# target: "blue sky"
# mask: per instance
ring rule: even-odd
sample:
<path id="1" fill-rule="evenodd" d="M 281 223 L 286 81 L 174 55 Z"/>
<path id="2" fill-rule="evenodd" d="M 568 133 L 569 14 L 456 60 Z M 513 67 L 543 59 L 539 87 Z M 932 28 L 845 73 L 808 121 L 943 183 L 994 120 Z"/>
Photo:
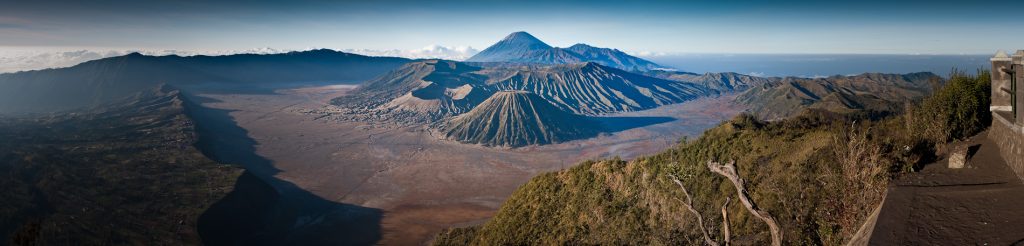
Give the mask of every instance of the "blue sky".
<path id="1" fill-rule="evenodd" d="M 95 48 L 120 49 L 231 50 L 267 47 L 282 49 L 303 49 L 313 47 L 341 49 L 412 49 L 434 44 L 482 49 L 513 31 L 527 31 L 554 46 L 568 46 L 578 42 L 636 52 L 740 53 L 965 54 L 991 54 L 997 49 L 1017 49 L 1024 37 L 1024 31 L 1010 32 L 1024 23 L 1008 10 L 1024 8 L 1024 1 L 1004 1 L 997 4 L 944 1 L 686 1 L 407 1 L 222 1 L 215 3 L 192 0 L 157 2 L 113 0 L 85 1 L 0 1 L 0 49 Z"/>

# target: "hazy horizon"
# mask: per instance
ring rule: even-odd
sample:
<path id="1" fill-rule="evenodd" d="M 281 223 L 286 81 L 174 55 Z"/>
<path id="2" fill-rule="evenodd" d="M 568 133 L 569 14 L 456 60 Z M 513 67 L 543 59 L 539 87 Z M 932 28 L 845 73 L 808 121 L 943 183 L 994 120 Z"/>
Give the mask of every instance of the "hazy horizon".
<path id="1" fill-rule="evenodd" d="M 1024 33 L 1007 31 L 1002 25 L 1016 21 L 1011 14 L 992 11 L 990 6 L 952 1 L 862 1 L 851 3 L 796 1 L 771 2 L 745 1 L 724 3 L 661 1 L 625 5 L 606 1 L 587 2 L 567 1 L 552 3 L 540 1 L 451 1 L 436 3 L 412 1 L 305 1 L 301 4 L 289 3 L 231 1 L 212 3 L 198 1 L 144 2 L 108 0 L 90 2 L 64 1 L 7 3 L 0 11 L 0 50 L 178 50 L 194 52 L 211 52 L 269 47 L 282 50 L 299 50 L 313 47 L 346 50 L 410 51 L 432 46 L 480 50 L 514 31 L 527 31 L 553 46 L 566 47 L 579 42 L 637 53 L 721 53 L 824 54 L 988 54 L 1000 49 L 1016 49 L 1014 41 L 1024 39 Z M 1013 9 L 1024 3 L 999 3 L 1005 9 Z"/>
<path id="2" fill-rule="evenodd" d="M 971 54 L 949 55 L 921 54 L 803 54 L 799 53 L 781 54 L 751 53 L 698 53 L 644 54 L 629 52 L 639 57 L 683 71 L 696 73 L 717 72 L 733 72 L 755 76 L 776 77 L 794 76 L 799 77 L 822 77 L 836 75 L 851 75 L 870 72 L 890 73 L 930 72 L 946 77 L 951 69 L 956 68 L 972 74 L 977 68 L 987 67 L 992 54 Z M 190 56 L 195 55 L 270 54 L 309 50 L 287 50 L 268 48 L 255 49 L 199 52 L 195 51 L 160 50 L 88 50 L 0 52 L 0 73 L 6 73 L 53 68 L 69 67 L 87 61 L 122 55 L 134 52 L 157 56 L 168 55 Z M 449 52 L 448 47 L 426 47 L 422 49 L 408 50 L 374 50 L 332 49 L 344 52 L 373 56 L 386 56 L 416 59 L 444 59 L 460 61 L 478 52 Z"/>

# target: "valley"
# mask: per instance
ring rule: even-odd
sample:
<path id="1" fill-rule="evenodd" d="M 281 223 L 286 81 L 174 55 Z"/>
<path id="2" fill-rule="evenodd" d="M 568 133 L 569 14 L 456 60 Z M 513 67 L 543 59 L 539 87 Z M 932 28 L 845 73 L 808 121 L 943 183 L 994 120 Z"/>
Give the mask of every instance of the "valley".
<path id="1" fill-rule="evenodd" d="M 382 234 L 381 244 L 400 245 L 425 243 L 443 228 L 479 224 L 489 218 L 514 189 L 538 173 L 563 169 L 581 161 L 619 156 L 625 159 L 655 153 L 675 144 L 683 136 L 693 137 L 744 110 L 744 106 L 732 103 L 733 95 L 700 99 L 648 110 L 605 115 L 594 118 L 615 132 L 600 135 L 594 138 L 547 145 L 535 145 L 512 149 L 486 147 L 443 140 L 429 131 L 425 125 L 397 126 L 382 126 L 364 122 L 334 120 L 310 113 L 328 107 L 331 99 L 349 93 L 353 86 L 321 86 L 278 90 L 274 93 L 196 93 L 204 107 L 226 111 L 254 142 L 254 153 L 268 160 L 275 177 L 293 184 L 325 200 L 383 210 L 381 226 Z M 670 118 L 639 127 L 627 117 Z"/>
<path id="2" fill-rule="evenodd" d="M 731 177 L 741 196 L 745 194 L 735 168 L 747 175 L 753 198 L 779 217 L 791 244 L 836 244 L 847 241 L 867 209 L 881 201 L 880 191 L 889 178 L 914 170 L 953 136 L 943 134 L 954 122 L 950 112 L 984 107 L 985 80 L 953 72 L 949 81 L 932 73 L 834 75 L 827 77 L 764 77 L 728 72 L 698 74 L 660 65 L 618 50 L 579 43 L 561 49 L 519 30 L 463 61 L 364 56 L 323 48 L 272 54 L 240 54 L 217 56 L 149 56 L 138 53 L 89 61 L 71 67 L 0 74 L 0 124 L 6 115 L 27 115 L 0 131 L 14 137 L 23 126 L 38 134 L 5 143 L 11 176 L 23 175 L 5 185 L 18 188 L 16 209 L 4 216 L 21 216 L 0 228 L 19 243 L 31 239 L 55 240 L 53 223 L 40 230 L 33 211 L 46 211 L 50 203 L 87 201 L 101 195 L 48 198 L 42 195 L 61 192 L 60 186 L 36 192 L 35 155 L 24 155 L 35 145 L 65 146 L 45 154 L 75 160 L 83 133 L 102 143 L 123 143 L 100 161 L 84 158 L 80 167 L 57 161 L 40 162 L 47 175 L 60 176 L 65 168 L 79 173 L 171 170 L 151 173 L 131 182 L 149 184 L 162 181 L 161 176 L 202 177 L 214 169 L 217 184 L 173 179 L 174 188 L 198 197 L 210 186 L 218 191 L 195 199 L 194 206 L 178 205 L 184 214 L 175 227 L 171 218 L 145 209 L 121 224 L 132 225 L 160 218 L 162 228 L 140 229 L 123 235 L 91 236 L 87 223 L 66 239 L 144 241 L 145 237 L 169 244 L 246 245 L 290 245 L 559 244 L 694 244 L 699 226 L 706 243 L 716 245 L 699 216 L 697 225 L 687 221 L 680 204 L 698 216 L 714 208 L 680 200 L 668 176 L 691 198 L 685 187 L 695 187 L 694 194 L 717 204 L 722 202 L 723 225 L 736 224 L 736 245 L 766 243 L 768 238 L 746 214 L 731 210 L 720 179 L 699 167 L 737 158 Z M 129 197 L 109 206 L 130 208 L 134 204 L 161 204 L 166 195 L 141 195 L 118 184 L 83 179 L 63 180 L 62 186 L 110 190 L 112 196 Z M 152 154 L 133 156 L 135 146 L 152 146 Z M 182 168 L 175 156 L 184 156 L 197 168 Z M 42 137 L 53 126 L 65 126 L 56 137 Z M 82 211 L 95 224 L 104 213 Z M 781 243 L 776 226 L 772 226 L 771 242 Z M 862 187 L 841 196 L 828 195 L 851 187 Z M 870 153 L 857 149 L 867 144 L 878 149 Z M 31 126 L 29 119 L 54 125 Z M 843 131 L 864 128 L 862 135 Z M 129 230 L 120 227 L 107 229 L 112 233 Z M 168 156 L 168 161 L 150 161 Z"/>

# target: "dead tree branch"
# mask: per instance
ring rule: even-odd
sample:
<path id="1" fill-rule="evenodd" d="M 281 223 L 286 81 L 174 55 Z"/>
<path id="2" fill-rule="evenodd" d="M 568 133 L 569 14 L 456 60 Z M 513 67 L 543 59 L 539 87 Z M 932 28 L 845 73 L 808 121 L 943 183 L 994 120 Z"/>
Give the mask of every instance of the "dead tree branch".
<path id="1" fill-rule="evenodd" d="M 685 196 L 685 200 L 680 200 L 688 210 L 692 212 L 696 216 L 698 223 L 700 229 L 703 235 L 704 241 L 709 245 L 716 246 L 719 244 L 711 239 L 709 235 L 708 231 L 704 224 L 702 215 L 693 207 L 692 202 L 692 198 L 685 187 L 678 178 L 671 174 L 668 174 L 672 181 L 676 183 L 681 189 Z M 678 198 L 675 199 L 679 200 Z"/>
<path id="2" fill-rule="evenodd" d="M 736 170 L 735 161 L 731 161 L 724 165 L 709 160 L 707 165 L 710 170 L 725 177 L 731 181 L 737 190 L 740 201 L 749 212 L 764 221 L 769 227 L 772 239 L 772 246 L 780 246 L 782 241 L 782 236 L 781 229 L 773 217 L 768 213 L 759 209 L 753 201 L 749 197 L 744 185 L 744 181 L 739 176 Z"/>
<path id="3" fill-rule="evenodd" d="M 731 197 L 728 197 L 723 205 L 721 210 L 723 222 L 722 223 L 722 227 L 724 239 L 724 245 L 726 246 L 730 245 L 731 235 L 729 227 L 730 227 L 729 222 L 727 208 L 728 205 L 731 200 Z"/>

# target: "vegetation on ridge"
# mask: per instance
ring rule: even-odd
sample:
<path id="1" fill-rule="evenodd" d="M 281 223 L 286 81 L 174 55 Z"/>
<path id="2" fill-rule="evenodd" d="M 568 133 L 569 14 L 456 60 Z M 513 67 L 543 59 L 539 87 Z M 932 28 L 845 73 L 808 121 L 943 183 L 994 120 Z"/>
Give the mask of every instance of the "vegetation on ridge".
<path id="1" fill-rule="evenodd" d="M 450 229 L 439 234 L 434 243 L 440 245 L 603 244 L 659 245 L 680 244 L 701 244 L 703 240 L 692 216 L 678 199 L 684 196 L 666 175 L 672 174 L 680 178 L 691 194 L 695 206 L 712 232 L 721 229 L 720 206 L 736 193 L 731 183 L 707 169 L 706 162 L 736 160 L 739 175 L 744 179 L 750 196 L 760 207 L 773 215 L 783 229 L 785 244 L 838 245 L 850 239 L 871 212 L 880 202 L 889 179 L 934 160 L 942 145 L 951 140 L 966 138 L 985 129 L 990 119 L 987 110 L 989 79 L 987 71 L 980 71 L 976 77 L 954 72 L 947 83 L 917 105 L 912 105 L 900 116 L 874 120 L 866 113 L 839 114 L 817 110 L 806 110 L 799 116 L 775 122 L 763 122 L 749 115 L 741 115 L 706 132 L 698 139 L 681 142 L 678 146 L 655 155 L 627 161 L 616 159 L 585 162 L 566 170 L 541 174 L 518 189 L 491 220 L 481 226 Z M 735 245 L 764 244 L 769 241 L 767 226 L 734 202 L 727 205 L 732 241 Z"/>

